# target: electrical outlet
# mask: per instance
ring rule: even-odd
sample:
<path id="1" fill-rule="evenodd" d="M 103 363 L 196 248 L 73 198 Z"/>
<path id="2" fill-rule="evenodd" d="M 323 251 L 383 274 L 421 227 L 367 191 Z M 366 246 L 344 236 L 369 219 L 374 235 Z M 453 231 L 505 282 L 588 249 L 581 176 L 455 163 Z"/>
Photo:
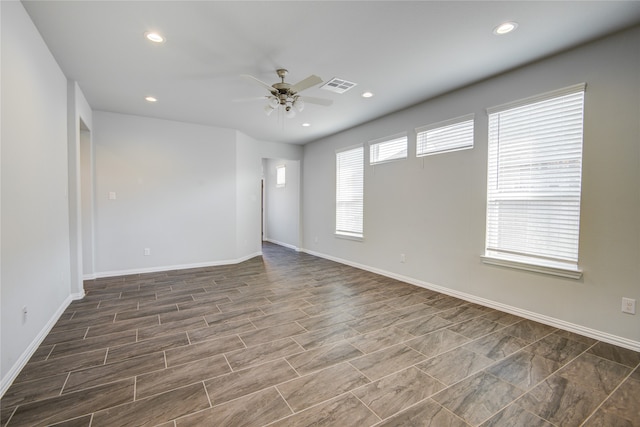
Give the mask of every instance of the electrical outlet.
<path id="1" fill-rule="evenodd" d="M 406 261 L 406 259 L 405 254 L 400 254 L 400 261 L 401 263 L 405 263 Z"/>
<path id="2" fill-rule="evenodd" d="M 151 252 L 150 253 L 150 248 L 144 248 L 144 253 L 143 251 L 144 256 L 150 256 Z"/>
<path id="3" fill-rule="evenodd" d="M 635 314 L 635 308 L 636 300 L 631 298 L 627 298 L 623 297 L 622 300 L 622 312 L 631 314 Z"/>

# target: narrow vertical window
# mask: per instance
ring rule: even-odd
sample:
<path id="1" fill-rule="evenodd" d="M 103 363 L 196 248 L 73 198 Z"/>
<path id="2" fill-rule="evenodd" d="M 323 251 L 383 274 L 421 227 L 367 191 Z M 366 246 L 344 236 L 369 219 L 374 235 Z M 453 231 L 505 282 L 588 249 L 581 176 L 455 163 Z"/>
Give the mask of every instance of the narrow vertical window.
<path id="1" fill-rule="evenodd" d="M 284 187 L 286 183 L 286 169 L 285 165 L 280 165 L 276 167 L 276 187 Z"/>
<path id="2" fill-rule="evenodd" d="M 335 153 L 336 155 L 336 235 L 346 237 L 359 238 L 363 238 L 363 189 L 364 167 L 364 148 L 360 146 Z"/>
<path id="3" fill-rule="evenodd" d="M 515 267 L 578 278 L 581 274 L 578 265 L 583 127 L 584 83 L 532 99 L 488 110 L 489 118 L 488 173 L 486 247 L 485 262 L 507 265 L 512 262 Z"/>

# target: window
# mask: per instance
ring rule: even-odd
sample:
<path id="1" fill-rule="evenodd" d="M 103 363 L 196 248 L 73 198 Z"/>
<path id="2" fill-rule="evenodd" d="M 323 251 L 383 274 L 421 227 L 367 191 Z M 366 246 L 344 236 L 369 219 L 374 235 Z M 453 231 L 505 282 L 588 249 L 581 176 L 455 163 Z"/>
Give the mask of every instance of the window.
<path id="1" fill-rule="evenodd" d="M 585 85 L 581 84 L 535 98 L 488 110 L 489 118 L 488 175 L 486 248 L 485 262 L 516 267 L 574 278 L 582 276 L 577 264 L 578 258 L 583 130 L 583 109 Z"/>
<path id="2" fill-rule="evenodd" d="M 389 161 L 405 158 L 407 157 L 407 135 L 405 134 L 396 135 L 379 140 L 372 141 L 369 143 L 370 151 L 370 164 L 372 165 Z"/>
<path id="3" fill-rule="evenodd" d="M 285 165 L 278 165 L 280 166 L 276 166 L 276 187 L 284 187 L 286 183 L 286 169 Z"/>
<path id="4" fill-rule="evenodd" d="M 416 129 L 417 137 L 417 157 L 422 156 L 466 149 L 473 148 L 474 134 L 474 115 L 470 114 L 462 117 L 422 127 Z"/>
<path id="5" fill-rule="evenodd" d="M 364 167 L 364 148 L 360 146 L 335 153 L 336 155 L 336 235 L 354 238 L 362 238 L 363 234 L 363 189 Z"/>

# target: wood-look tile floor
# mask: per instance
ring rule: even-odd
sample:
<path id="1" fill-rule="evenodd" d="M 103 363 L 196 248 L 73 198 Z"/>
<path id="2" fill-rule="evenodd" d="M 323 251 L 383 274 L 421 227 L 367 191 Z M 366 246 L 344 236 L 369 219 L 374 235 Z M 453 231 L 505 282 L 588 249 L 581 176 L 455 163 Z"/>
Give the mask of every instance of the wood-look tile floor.
<path id="1" fill-rule="evenodd" d="M 2 426 L 256 426 L 524 426 L 640 426 L 640 353 L 628 350 L 391 279 L 266 243 L 263 256 L 235 265 L 93 280 L 85 284 L 87 297 L 70 305 L 1 400 Z"/>

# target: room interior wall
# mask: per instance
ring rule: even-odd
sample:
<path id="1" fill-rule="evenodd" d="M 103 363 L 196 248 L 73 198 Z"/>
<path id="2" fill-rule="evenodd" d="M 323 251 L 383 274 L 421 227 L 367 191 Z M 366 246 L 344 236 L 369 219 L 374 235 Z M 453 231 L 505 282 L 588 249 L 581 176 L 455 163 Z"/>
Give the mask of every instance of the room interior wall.
<path id="1" fill-rule="evenodd" d="M 4 392 L 28 358 L 71 300 L 70 293 L 70 264 L 67 142 L 67 80 L 19 1 L 1 1 L 0 5 L 1 13 L 1 123 L 1 229 L 0 234 L 1 280 L 0 293 L 1 321 L 0 370 L 2 379 L 0 394 Z"/>
<path id="2" fill-rule="evenodd" d="M 84 268 L 83 255 L 92 256 L 92 254 L 84 250 L 87 237 L 91 237 L 86 231 L 88 218 L 83 218 L 83 206 L 87 209 L 87 198 L 91 199 L 91 192 L 83 195 L 82 180 L 90 179 L 88 175 L 83 176 L 83 169 L 90 165 L 83 164 L 82 149 L 83 144 L 85 151 L 91 144 L 92 111 L 77 82 L 68 81 L 67 88 L 68 113 L 67 115 L 68 145 L 67 149 L 69 186 L 69 214 L 71 277 L 71 293 L 74 298 L 81 298 L 84 294 L 83 284 Z M 91 159 L 84 158 L 85 162 Z"/>
<path id="3" fill-rule="evenodd" d="M 265 192 L 265 240 L 295 249 L 300 248 L 300 161 L 281 159 L 265 159 L 264 164 Z M 276 169 L 279 165 L 285 167 L 286 184 L 278 188 L 276 184 Z"/>
<path id="4" fill-rule="evenodd" d="M 631 29 L 439 97 L 377 120 L 306 145 L 303 163 L 303 240 L 308 252 L 349 263 L 486 303 L 589 334 L 632 348 L 640 349 L 640 316 L 621 313 L 621 297 L 640 299 L 640 127 L 640 27 Z M 579 265 L 584 271 L 583 278 L 576 280 L 483 264 L 480 257 L 484 252 L 487 167 L 487 108 L 569 86 L 586 81 L 581 223 Z M 365 165 L 364 242 L 335 238 L 335 150 L 403 131 L 409 133 L 409 155 L 407 159 L 374 166 Z M 419 158 L 415 157 L 415 128 L 471 113 L 475 113 L 475 145 L 473 149 Z M 405 254 L 406 261 L 402 264 L 399 254 Z"/>
<path id="5" fill-rule="evenodd" d="M 277 158 L 301 161 L 304 147 L 297 145 L 278 143 L 258 140 L 237 131 L 237 174 L 238 178 L 237 197 L 237 234 L 236 238 L 238 258 L 261 254 L 262 239 L 261 234 L 262 221 L 261 208 L 261 183 L 263 172 L 263 158 Z M 274 121 L 274 126 L 278 124 Z"/>
<path id="6" fill-rule="evenodd" d="M 260 185 L 263 156 L 279 155 L 285 158 L 302 158 L 302 147 L 257 140 L 234 130 L 105 112 L 95 111 L 93 115 L 93 145 L 95 160 L 95 213 L 94 218 L 95 276 L 100 277 L 130 273 L 233 263 L 261 254 L 260 213 Z M 149 249 L 149 255 L 144 255 L 145 248 Z"/>
<path id="7" fill-rule="evenodd" d="M 233 261 L 235 257 L 235 193 L 236 181 L 235 158 L 235 131 L 231 130 L 99 111 L 95 111 L 93 117 L 93 133 L 95 164 L 95 254 L 96 272 L 98 276 L 200 266 Z"/>

